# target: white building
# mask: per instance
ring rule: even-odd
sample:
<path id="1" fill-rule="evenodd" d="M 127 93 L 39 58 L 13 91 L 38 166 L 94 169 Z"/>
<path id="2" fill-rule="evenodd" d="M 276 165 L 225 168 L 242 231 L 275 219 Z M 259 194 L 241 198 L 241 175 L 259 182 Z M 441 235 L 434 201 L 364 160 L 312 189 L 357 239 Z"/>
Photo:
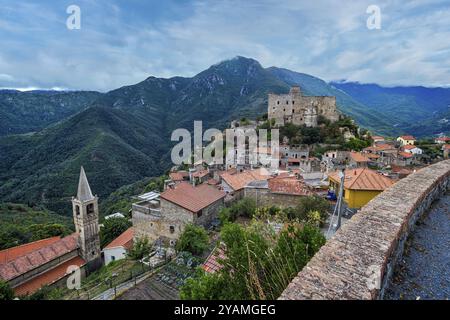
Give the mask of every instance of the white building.
<path id="1" fill-rule="evenodd" d="M 133 241 L 134 231 L 132 226 L 106 246 L 103 250 L 105 265 L 108 265 L 110 262 L 126 258 L 127 252 L 133 245 Z"/>

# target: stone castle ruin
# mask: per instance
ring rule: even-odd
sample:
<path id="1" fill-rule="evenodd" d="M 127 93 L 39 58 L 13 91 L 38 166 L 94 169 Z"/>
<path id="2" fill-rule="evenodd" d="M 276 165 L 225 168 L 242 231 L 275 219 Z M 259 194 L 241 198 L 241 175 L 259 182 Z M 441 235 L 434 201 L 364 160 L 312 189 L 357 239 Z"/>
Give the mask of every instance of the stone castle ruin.
<path id="1" fill-rule="evenodd" d="M 291 123 L 297 125 L 305 125 L 309 127 L 313 127 L 317 126 L 318 120 L 318 116 L 321 115 L 333 122 L 339 120 L 339 113 L 336 107 L 336 97 L 332 96 L 303 96 L 299 86 L 293 86 L 288 94 L 269 94 L 268 99 L 268 119 L 274 119 L 277 126 L 282 126 L 286 123 Z"/>

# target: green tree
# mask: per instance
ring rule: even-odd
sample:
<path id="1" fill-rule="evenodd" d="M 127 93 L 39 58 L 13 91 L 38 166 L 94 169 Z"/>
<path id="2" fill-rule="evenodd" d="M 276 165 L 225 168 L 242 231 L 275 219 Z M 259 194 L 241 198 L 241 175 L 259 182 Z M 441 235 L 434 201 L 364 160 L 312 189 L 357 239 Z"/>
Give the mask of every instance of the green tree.
<path id="1" fill-rule="evenodd" d="M 195 255 L 201 255 L 208 247 L 209 242 L 208 235 L 205 229 L 202 227 L 191 224 L 187 224 L 182 234 L 177 242 L 176 249 L 179 251 L 187 251 Z"/>
<path id="2" fill-rule="evenodd" d="M 143 237 L 136 240 L 132 248 L 129 250 L 128 255 L 131 259 L 136 260 L 142 259 L 144 257 L 148 255 L 151 251 L 152 246 L 151 245 L 148 238 L 147 237 Z"/>
<path id="3" fill-rule="evenodd" d="M 8 283 L 0 279 L 0 301 L 9 300 L 15 299 L 14 298 L 14 292 Z"/>
<path id="4" fill-rule="evenodd" d="M 132 223 L 128 219 L 119 217 L 112 217 L 104 221 L 103 226 L 100 230 L 100 237 L 101 247 L 103 248 L 119 236 L 129 228 L 131 227 Z"/>
<path id="5" fill-rule="evenodd" d="M 326 199 L 316 196 L 311 196 L 307 197 L 302 197 L 299 201 L 298 205 L 294 209 L 286 210 L 287 216 L 290 219 L 298 219 L 302 221 L 306 222 L 311 219 L 311 215 L 308 213 L 316 211 L 320 214 L 320 225 L 324 225 L 323 224 L 328 216 L 330 208 L 330 204 Z"/>

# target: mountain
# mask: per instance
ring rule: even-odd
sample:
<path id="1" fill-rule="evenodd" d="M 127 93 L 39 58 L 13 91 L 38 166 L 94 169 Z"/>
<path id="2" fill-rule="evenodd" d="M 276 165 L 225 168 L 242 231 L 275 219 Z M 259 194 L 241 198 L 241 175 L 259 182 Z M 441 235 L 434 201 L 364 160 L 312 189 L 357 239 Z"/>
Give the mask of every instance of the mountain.
<path id="1" fill-rule="evenodd" d="M 179 127 L 192 130 L 194 120 L 203 120 L 203 130 L 213 127 L 224 129 L 230 120 L 244 116 L 255 117 L 267 113 L 267 96 L 269 92 L 286 94 L 292 84 L 300 85 L 306 95 L 336 95 L 339 110 L 353 117 L 360 124 L 381 134 L 397 134 L 388 115 L 368 107 L 362 102 L 338 88 L 312 76 L 274 67 L 264 69 L 256 60 L 240 57 L 218 63 L 191 78 L 177 77 L 165 78 L 150 77 L 140 83 L 119 88 L 106 93 L 86 92 L 47 93 L 39 92 L 16 93 L 0 91 L 0 101 L 9 101 L 9 107 L 1 109 L 0 115 L 7 114 L 2 121 L 16 124 L 16 132 L 28 132 L 24 134 L 11 134 L 12 130 L 0 126 L 7 134 L 0 138 L 0 201 L 42 205 L 60 214 L 71 215 L 70 197 L 75 194 L 80 165 L 84 166 L 93 190 L 102 199 L 121 186 L 132 183 L 145 177 L 158 176 L 171 166 L 170 151 L 175 142 L 170 141 L 171 132 Z M 47 116 L 39 118 L 40 107 Z M 10 95 L 15 95 L 14 102 L 11 106 Z M 26 113 L 26 106 L 30 106 L 30 112 Z M 20 122 L 22 114 L 28 114 Z"/>
<path id="2" fill-rule="evenodd" d="M 371 111 L 385 114 L 391 121 L 391 126 L 395 126 L 404 133 L 410 133 L 419 136 L 428 136 L 440 133 L 450 132 L 450 124 L 444 119 L 450 119 L 450 88 L 428 88 L 419 86 L 407 87 L 385 87 L 375 84 L 362 84 L 355 82 L 334 82 L 330 85 L 345 92 L 359 102 L 363 104 Z"/>
<path id="3" fill-rule="evenodd" d="M 49 125 L 64 119 L 76 113 L 85 108 L 97 99 L 101 94 L 97 92 L 85 91 L 72 91 L 68 92 L 46 91 L 39 91 L 23 92 L 12 90 L 0 90 L 0 135 L 15 134 L 41 130 Z"/>

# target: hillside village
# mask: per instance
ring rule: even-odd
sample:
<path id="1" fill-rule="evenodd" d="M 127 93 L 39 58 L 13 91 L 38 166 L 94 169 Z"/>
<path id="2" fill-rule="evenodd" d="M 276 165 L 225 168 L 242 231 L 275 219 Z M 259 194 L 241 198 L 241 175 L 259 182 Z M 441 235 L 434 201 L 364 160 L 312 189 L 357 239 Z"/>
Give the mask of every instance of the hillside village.
<path id="1" fill-rule="evenodd" d="M 335 97 L 319 97 L 303 96 L 299 87 L 293 86 L 288 94 L 269 94 L 267 113 L 253 120 L 244 118 L 231 122 L 230 129 L 238 130 L 280 129 L 280 144 L 277 156 L 278 168 L 274 170 L 260 162 L 257 166 L 246 161 L 232 166 L 201 161 L 171 168 L 161 187 L 132 197 L 131 212 L 118 212 L 102 221 L 104 225 L 115 219 L 128 220 L 129 225 L 111 241 L 101 246 L 100 235 L 98 198 L 92 193 L 85 172 L 81 169 L 77 195 L 72 199 L 75 233 L 65 237 L 53 237 L 0 251 L 0 277 L 9 284 L 18 297 L 34 296 L 43 287 L 60 288 L 73 273 L 66 271 L 69 264 L 81 267 L 86 292 L 91 292 L 87 297 L 65 292 L 66 298 L 94 298 L 93 287 L 98 297 L 131 299 L 146 298 L 178 298 L 181 290 L 186 296 L 187 289 L 181 289 L 189 278 L 194 278 L 195 267 L 199 266 L 207 274 L 219 273 L 227 256 L 227 250 L 221 230 L 225 225 L 235 223 L 243 227 L 250 226 L 256 219 L 278 235 L 296 223 L 312 223 L 325 239 L 330 229 L 335 231 L 336 226 L 332 219 L 340 200 L 339 210 L 343 223 L 376 196 L 405 177 L 436 161 L 450 158 L 450 137 L 439 137 L 432 141 L 418 141 L 413 135 L 403 135 L 395 138 L 376 135 L 360 128 L 350 119 L 338 111 Z M 196 235 L 208 235 L 203 250 L 194 250 L 191 243 L 185 243 L 187 230 Z M 258 146 L 257 150 L 246 150 L 245 161 L 253 154 L 274 157 L 270 143 Z M 301 202 L 325 204 L 325 209 L 308 210 L 303 217 L 298 213 Z M 101 290 L 92 284 L 100 279 L 107 284 Z M 107 270 L 108 278 L 103 279 L 97 269 Z M 122 286 L 122 294 L 117 295 L 117 286 Z M 238 150 L 226 150 L 236 155 Z"/>

